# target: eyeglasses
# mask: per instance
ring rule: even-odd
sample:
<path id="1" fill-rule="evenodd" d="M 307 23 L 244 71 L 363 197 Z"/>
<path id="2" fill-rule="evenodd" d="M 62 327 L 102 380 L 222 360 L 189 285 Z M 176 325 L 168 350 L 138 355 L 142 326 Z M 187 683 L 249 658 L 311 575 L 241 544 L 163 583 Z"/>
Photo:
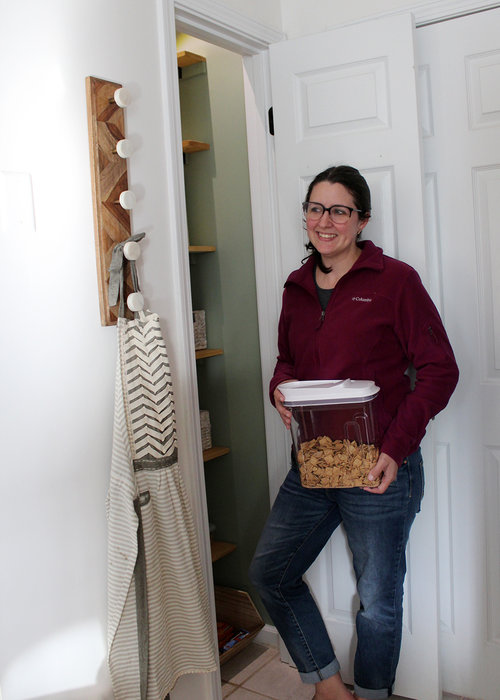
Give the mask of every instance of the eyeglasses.
<path id="1" fill-rule="evenodd" d="M 333 223 L 340 224 L 345 223 L 351 216 L 353 211 L 361 213 L 363 211 L 347 206 L 334 204 L 328 208 L 320 203 L 308 201 L 303 203 L 302 206 L 304 214 L 308 220 L 315 221 L 320 219 L 326 211 Z"/>

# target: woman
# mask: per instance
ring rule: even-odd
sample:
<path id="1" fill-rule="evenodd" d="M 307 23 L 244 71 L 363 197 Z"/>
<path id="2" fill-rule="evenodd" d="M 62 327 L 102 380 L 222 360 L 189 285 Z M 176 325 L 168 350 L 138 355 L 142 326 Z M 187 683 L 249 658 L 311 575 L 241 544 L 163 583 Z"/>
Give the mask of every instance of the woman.
<path id="1" fill-rule="evenodd" d="M 371 488 L 309 489 L 302 487 L 295 458 L 277 497 L 255 553 L 250 574 L 305 683 L 315 683 L 315 700 L 344 700 L 352 697 L 341 679 L 340 668 L 323 621 L 303 577 L 338 525 L 343 523 L 353 557 L 360 607 L 356 620 L 358 642 L 354 662 L 354 695 L 361 700 L 375 700 L 391 696 L 401 643 L 403 585 L 406 568 L 405 551 L 410 529 L 423 495 L 423 465 L 419 446 L 429 420 L 446 406 L 458 380 L 458 368 L 439 315 L 413 267 L 384 255 L 372 242 L 357 240 L 370 219 L 371 205 L 368 185 L 357 169 L 344 165 L 329 168 L 316 176 L 309 187 L 303 209 L 311 256 L 286 280 L 278 336 L 279 355 L 270 386 L 270 396 L 286 427 L 290 428 L 291 412 L 285 407 L 279 385 L 285 381 L 321 379 L 371 379 L 380 387 L 377 411 L 381 442 L 379 459 L 368 476 L 371 481 L 381 477 L 379 485 Z M 413 365 L 417 379 L 412 389 L 407 369 Z"/>

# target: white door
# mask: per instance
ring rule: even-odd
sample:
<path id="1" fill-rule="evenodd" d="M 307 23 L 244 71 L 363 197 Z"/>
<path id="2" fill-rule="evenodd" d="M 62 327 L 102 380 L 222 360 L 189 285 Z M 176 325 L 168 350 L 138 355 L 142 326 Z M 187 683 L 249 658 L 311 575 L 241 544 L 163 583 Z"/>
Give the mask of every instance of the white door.
<path id="1" fill-rule="evenodd" d="M 347 163 L 358 167 L 366 177 L 373 194 L 373 217 L 364 234 L 382 246 L 386 253 L 410 262 L 426 279 L 424 219 L 413 44 L 414 24 L 411 15 L 401 14 L 274 45 L 270 47 L 271 77 L 274 113 L 278 203 L 282 257 L 282 281 L 305 255 L 305 236 L 300 223 L 300 205 L 310 181 L 316 173 L 332 164 Z M 395 690 L 397 694 L 422 700 L 433 700 L 439 698 L 437 596 L 432 449 L 428 438 L 425 449 L 427 488 L 424 507 L 414 526 L 409 547 L 409 563 L 405 595 L 405 614 L 402 651 Z M 343 534 L 340 530 L 332 538 L 307 576 L 335 646 L 345 680 L 351 683 L 355 611 L 357 606 L 352 568 Z M 286 447 L 282 459 L 286 463 Z"/>
<path id="2" fill-rule="evenodd" d="M 500 9 L 417 29 L 422 116 L 429 246 L 433 285 L 461 370 L 460 383 L 448 409 L 437 418 L 434 431 L 436 442 L 437 503 L 442 677 L 445 690 L 484 700 L 497 700 L 500 696 L 500 190 Z"/>

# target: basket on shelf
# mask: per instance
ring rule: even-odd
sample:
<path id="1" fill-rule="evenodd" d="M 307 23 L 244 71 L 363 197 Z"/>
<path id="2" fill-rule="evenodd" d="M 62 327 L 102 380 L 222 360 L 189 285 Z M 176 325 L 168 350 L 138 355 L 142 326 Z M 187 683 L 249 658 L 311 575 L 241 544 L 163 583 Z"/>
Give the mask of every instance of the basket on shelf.
<path id="1" fill-rule="evenodd" d="M 195 341 L 195 350 L 207 349 L 206 325 L 205 312 L 204 310 L 194 310 L 193 313 L 194 339 Z"/>
<path id="2" fill-rule="evenodd" d="M 217 622 L 233 628 L 236 635 L 243 630 L 248 633 L 227 650 L 221 652 L 219 657 L 221 665 L 245 648 L 264 626 L 264 622 L 248 593 L 240 590 L 215 585 L 215 601 Z"/>
<path id="3" fill-rule="evenodd" d="M 208 410 L 200 410 L 200 419 L 201 433 L 202 449 L 204 450 L 212 448 L 211 428 L 209 412 Z"/>

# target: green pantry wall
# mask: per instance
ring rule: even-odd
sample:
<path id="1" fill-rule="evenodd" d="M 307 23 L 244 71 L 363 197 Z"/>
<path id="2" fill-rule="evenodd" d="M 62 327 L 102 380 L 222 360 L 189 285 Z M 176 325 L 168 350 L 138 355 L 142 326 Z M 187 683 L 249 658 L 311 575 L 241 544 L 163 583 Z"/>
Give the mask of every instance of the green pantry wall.
<path id="1" fill-rule="evenodd" d="M 241 56 L 181 33 L 177 38 L 177 51 L 188 51 L 206 57 L 206 63 L 184 68 L 179 83 L 183 140 L 195 140 L 210 143 L 210 150 L 186 154 L 184 168 L 187 216 L 190 245 L 217 247 L 215 252 L 190 255 L 191 286 L 193 309 L 205 309 L 208 348 L 223 348 L 223 355 L 197 360 L 197 368 L 200 408 L 209 411 L 212 430 L 212 444 L 230 447 L 229 454 L 204 463 L 209 520 L 215 527 L 214 539 L 236 543 L 236 550 L 213 563 L 214 583 L 248 591 L 264 617 L 265 611 L 248 578 L 248 569 L 259 535 L 269 511 L 269 498 L 255 280 L 242 67 Z"/>

